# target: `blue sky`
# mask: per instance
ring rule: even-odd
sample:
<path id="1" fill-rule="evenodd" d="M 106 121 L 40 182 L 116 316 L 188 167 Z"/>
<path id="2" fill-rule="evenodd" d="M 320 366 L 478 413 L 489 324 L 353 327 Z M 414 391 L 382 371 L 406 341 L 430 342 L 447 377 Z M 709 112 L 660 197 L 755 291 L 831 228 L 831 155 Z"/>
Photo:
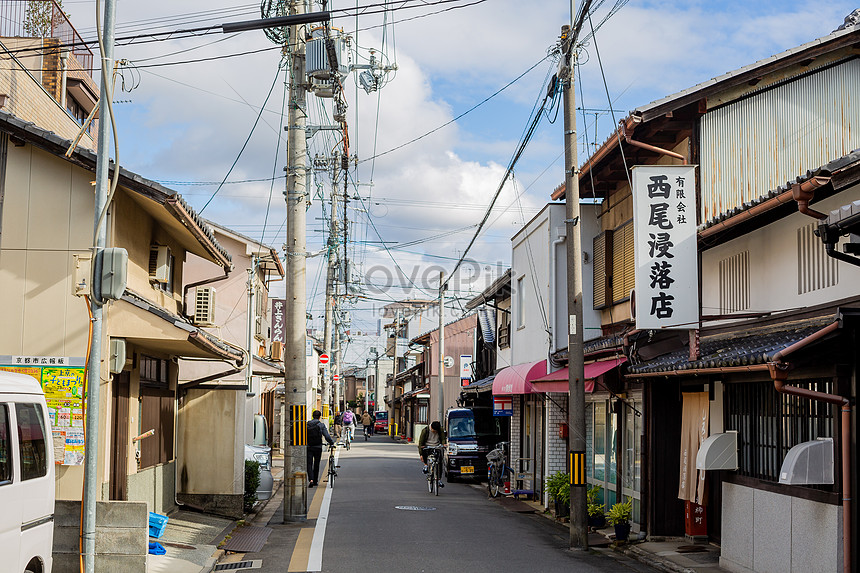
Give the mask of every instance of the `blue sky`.
<path id="1" fill-rule="evenodd" d="M 544 58 L 570 17 L 569 1 L 488 0 L 472 6 L 405 21 L 448 6 L 399 11 L 389 15 L 383 40 L 380 15 L 359 18 L 358 53 L 365 58 L 371 46 L 398 64 L 398 71 L 378 93 L 367 95 L 347 79 L 351 149 L 361 161 L 426 133 L 475 105 Z M 214 35 L 117 47 L 116 58 L 130 60 L 122 75 L 132 92 L 116 94 L 121 163 L 129 169 L 176 189 L 199 211 L 205 205 L 239 153 L 272 84 L 280 59 L 277 48 L 250 55 L 177 65 L 166 64 L 275 47 L 260 31 L 233 36 Z M 614 117 L 620 120 L 631 109 L 831 32 L 856 5 L 846 1 L 629 1 L 583 47 L 578 107 L 623 110 Z M 359 165 L 354 177 L 377 231 L 370 226 L 360 201 L 353 201 L 354 240 L 391 241 L 392 255 L 408 274 L 453 265 L 474 231 L 463 231 L 406 247 L 397 245 L 477 224 L 503 174 L 554 64 L 548 59 L 509 88 L 462 119 L 407 147 Z M 457 285 L 460 298 L 478 290 L 510 262 L 510 237 L 548 201 L 549 194 L 563 179 L 561 117 L 553 124 L 545 117 L 516 169 L 516 185 L 505 188 L 489 226 L 470 255 L 482 264 L 474 283 Z M 283 181 L 226 184 L 202 215 L 279 248 L 284 240 Z M 140 32 L 144 26 L 174 29 L 256 18 L 257 4 L 237 4 L 221 0 L 172 2 L 119 0 L 117 7 L 118 37 Z M 281 174 L 285 160 L 281 113 L 284 90 L 281 75 L 247 147 L 227 181 L 258 180 Z M 391 256 L 373 243 L 356 243 L 351 252 L 357 277 L 382 268 L 396 273 Z M 406 295 L 428 296 L 394 288 L 354 305 L 353 330 L 374 330 L 377 317 L 372 308 Z M 607 111 L 579 112 L 579 137 L 602 142 L 615 124 Z M 63 4 L 83 38 L 93 37 L 94 1 L 68 0 Z M 316 326 L 321 328 L 322 293 L 318 258 L 308 260 L 308 293 Z M 319 250 L 324 240 L 321 201 L 316 198 L 308 215 L 308 249 Z M 311 122 L 329 123 L 331 101 L 308 96 Z M 329 132 L 311 140 L 312 153 L 325 153 L 337 144 Z M 352 361 L 363 364 L 368 340 L 354 340 Z M 332 25 L 354 32 L 356 20 L 339 18 Z M 614 2 L 601 4 L 592 20 L 596 26 Z M 331 1 L 334 9 L 355 6 L 355 2 Z M 584 161 L 588 149 L 582 140 L 578 156 Z M 604 89 L 598 53 L 609 94 Z"/>

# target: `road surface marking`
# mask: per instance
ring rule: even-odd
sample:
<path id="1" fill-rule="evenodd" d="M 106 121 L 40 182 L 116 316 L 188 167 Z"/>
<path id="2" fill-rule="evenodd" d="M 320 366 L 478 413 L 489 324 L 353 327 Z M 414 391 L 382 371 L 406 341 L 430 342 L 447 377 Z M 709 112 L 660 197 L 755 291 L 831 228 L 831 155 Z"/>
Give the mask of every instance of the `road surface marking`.
<path id="1" fill-rule="evenodd" d="M 308 557 L 312 539 L 313 532 L 313 528 L 303 528 L 299 531 L 299 535 L 294 548 L 288 568 L 288 572 L 303 572 L 307 570 L 306 566 L 308 562 Z"/>
<path id="2" fill-rule="evenodd" d="M 311 572 L 317 572 L 322 571 L 322 558 L 325 533 L 330 506 L 332 492 L 333 488 L 329 487 L 324 487 L 325 491 L 323 495 L 321 504 L 314 529 L 306 571 Z M 335 456 L 335 464 L 336 466 L 339 458 L 340 451 L 336 451 Z M 316 495 L 314 501 L 316 501 Z"/>

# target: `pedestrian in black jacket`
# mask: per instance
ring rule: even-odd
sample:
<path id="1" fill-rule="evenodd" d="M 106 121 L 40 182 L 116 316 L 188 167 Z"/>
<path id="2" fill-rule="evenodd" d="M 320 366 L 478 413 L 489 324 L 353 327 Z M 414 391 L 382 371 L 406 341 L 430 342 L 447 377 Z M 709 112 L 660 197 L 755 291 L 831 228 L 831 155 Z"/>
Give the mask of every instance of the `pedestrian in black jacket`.
<path id="1" fill-rule="evenodd" d="M 324 423 L 320 420 L 322 413 L 318 410 L 314 410 L 312 414 L 312 420 L 307 423 L 307 434 L 308 438 L 307 453 L 307 468 L 309 480 L 309 487 L 315 487 L 318 483 L 318 476 L 323 447 L 323 437 L 331 447 L 334 443 Z"/>

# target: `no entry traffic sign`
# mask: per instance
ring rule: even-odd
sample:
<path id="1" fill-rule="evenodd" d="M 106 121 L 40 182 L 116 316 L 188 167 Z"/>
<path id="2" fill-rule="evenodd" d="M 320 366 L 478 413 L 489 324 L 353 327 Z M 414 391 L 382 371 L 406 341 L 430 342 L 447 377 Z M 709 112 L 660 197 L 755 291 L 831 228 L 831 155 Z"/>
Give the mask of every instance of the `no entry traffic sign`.
<path id="1" fill-rule="evenodd" d="M 319 358 L 319 362 L 324 365 L 329 363 L 329 356 L 326 354 L 321 354 Z"/>

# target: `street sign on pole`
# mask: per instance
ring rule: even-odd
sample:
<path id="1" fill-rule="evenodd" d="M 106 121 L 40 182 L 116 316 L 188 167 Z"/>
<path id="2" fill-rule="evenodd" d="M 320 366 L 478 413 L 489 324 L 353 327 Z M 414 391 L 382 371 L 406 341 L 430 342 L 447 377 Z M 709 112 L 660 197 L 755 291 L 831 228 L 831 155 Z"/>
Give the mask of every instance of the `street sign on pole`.
<path id="1" fill-rule="evenodd" d="M 333 382 L 339 382 L 340 380 L 340 375 L 338 374 L 334 374 L 333 377 Z"/>
<path id="2" fill-rule="evenodd" d="M 321 354 L 319 358 L 319 363 L 325 365 L 329 363 L 330 359 L 328 355 L 326 354 Z"/>

